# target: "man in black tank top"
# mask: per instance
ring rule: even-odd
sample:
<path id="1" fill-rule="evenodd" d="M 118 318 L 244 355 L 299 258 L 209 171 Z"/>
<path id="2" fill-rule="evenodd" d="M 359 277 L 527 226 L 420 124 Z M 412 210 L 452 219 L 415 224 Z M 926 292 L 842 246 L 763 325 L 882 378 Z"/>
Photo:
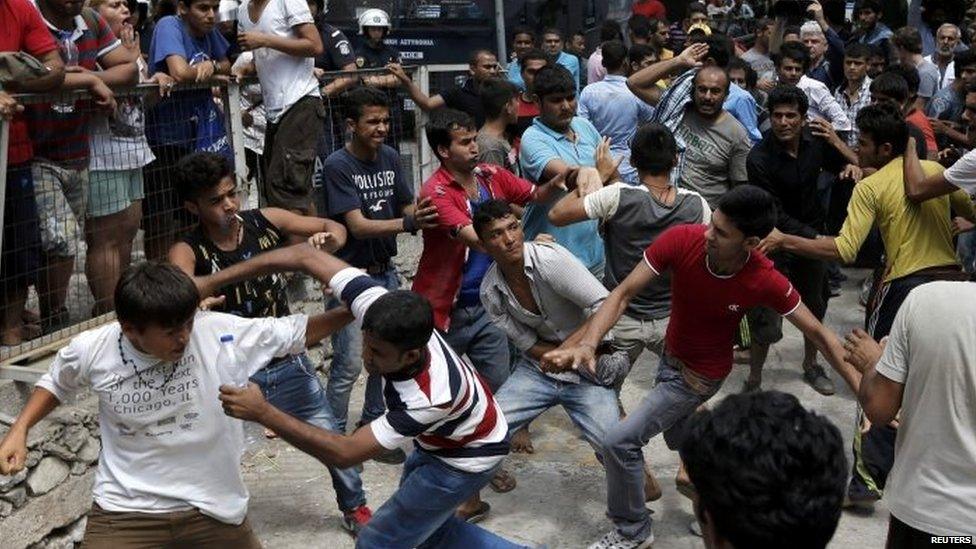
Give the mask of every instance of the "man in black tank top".
<path id="1" fill-rule="evenodd" d="M 198 218 L 199 224 L 169 250 L 169 261 L 193 277 L 204 277 L 267 251 L 308 239 L 310 243 L 333 253 L 346 243 L 346 230 L 340 223 L 326 219 L 302 216 L 277 208 L 269 208 L 241 211 L 238 190 L 229 164 L 219 155 L 201 152 L 184 157 L 178 165 L 176 183 L 186 209 Z M 337 425 L 325 396 L 325 392 L 306 353 L 276 359 L 250 379 L 260 386 L 269 401 L 293 415 L 325 429 L 336 430 Z M 219 297 L 205 299 L 201 306 L 248 318 L 284 316 L 290 314 L 283 276 L 272 274 L 225 286 L 215 293 Z M 343 526 L 355 535 L 371 516 L 357 469 L 337 469 L 330 466 L 329 470 L 343 519 Z"/>

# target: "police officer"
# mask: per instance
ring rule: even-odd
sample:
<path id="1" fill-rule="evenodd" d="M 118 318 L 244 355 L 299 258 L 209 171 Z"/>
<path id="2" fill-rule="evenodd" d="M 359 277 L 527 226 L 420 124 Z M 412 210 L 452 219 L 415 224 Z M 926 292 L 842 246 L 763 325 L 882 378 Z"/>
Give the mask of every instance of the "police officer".
<path id="1" fill-rule="evenodd" d="M 359 34 L 364 38 L 355 53 L 356 67 L 360 69 L 382 69 L 391 63 L 400 63 L 401 55 L 399 51 L 385 44 L 384 40 L 390 32 L 391 24 L 389 15 L 381 9 L 368 9 L 362 13 L 358 20 Z M 402 101 L 397 92 L 401 82 L 394 76 L 388 73 L 368 72 L 362 75 L 360 82 L 365 85 L 386 89 L 391 102 L 391 128 L 386 143 L 398 150 L 398 142 L 402 129 Z"/>

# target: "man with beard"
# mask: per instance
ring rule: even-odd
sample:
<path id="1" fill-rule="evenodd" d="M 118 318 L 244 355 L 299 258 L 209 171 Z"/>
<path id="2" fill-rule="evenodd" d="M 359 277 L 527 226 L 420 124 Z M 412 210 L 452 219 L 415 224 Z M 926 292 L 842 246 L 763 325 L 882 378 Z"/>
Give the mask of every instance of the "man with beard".
<path id="1" fill-rule="evenodd" d="M 939 90 L 945 87 L 955 80 L 954 67 L 954 61 L 956 49 L 960 44 L 961 40 L 961 30 L 957 25 L 950 23 L 944 23 L 938 29 L 936 33 L 936 48 L 933 54 L 925 56 L 923 60 L 933 63 L 938 67 L 940 75 Z"/>

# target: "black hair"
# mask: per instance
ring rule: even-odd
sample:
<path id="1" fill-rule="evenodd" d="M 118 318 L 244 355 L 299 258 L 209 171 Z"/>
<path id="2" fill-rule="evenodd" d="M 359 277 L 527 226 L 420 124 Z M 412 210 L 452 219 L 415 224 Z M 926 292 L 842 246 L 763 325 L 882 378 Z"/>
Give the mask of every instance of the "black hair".
<path id="1" fill-rule="evenodd" d="M 891 39 L 892 44 L 913 54 L 922 54 L 922 39 L 919 30 L 911 26 L 906 26 L 897 30 L 894 34 Z"/>
<path id="2" fill-rule="evenodd" d="M 846 58 L 861 59 L 869 59 L 872 55 L 872 51 L 869 45 L 859 42 L 852 42 L 845 47 L 845 52 L 844 54 Z"/>
<path id="3" fill-rule="evenodd" d="M 772 197 L 767 191 L 754 185 L 744 184 L 732 188 L 719 199 L 718 208 L 746 238 L 752 237 L 763 238 L 768 235 L 773 228 L 777 217 L 776 207 Z"/>
<path id="4" fill-rule="evenodd" d="M 225 157 L 216 153 L 200 151 L 185 156 L 178 161 L 174 176 L 177 193 L 183 201 L 194 201 L 206 191 L 215 187 L 225 178 L 233 174 L 232 167 Z"/>
<path id="5" fill-rule="evenodd" d="M 792 34 L 799 35 L 801 34 L 801 30 L 800 26 L 796 25 L 787 25 L 784 29 L 784 36 Z"/>
<path id="6" fill-rule="evenodd" d="M 600 43 L 611 40 L 622 40 L 623 36 L 619 25 L 616 21 L 608 19 L 603 22 L 600 27 L 600 35 L 599 33 Z"/>
<path id="7" fill-rule="evenodd" d="M 866 106 L 859 111 L 856 119 L 856 123 L 861 135 L 869 136 L 876 147 L 880 146 L 885 143 L 890 143 L 892 147 L 892 152 L 895 157 L 904 154 L 909 136 L 908 126 L 903 117 L 899 107 L 886 102 Z"/>
<path id="8" fill-rule="evenodd" d="M 495 53 L 491 50 L 483 48 L 479 48 L 470 53 L 468 60 L 468 65 L 473 67 L 477 65 L 478 59 L 481 55 L 488 55 L 495 56 Z"/>
<path id="9" fill-rule="evenodd" d="M 976 49 L 971 48 L 962 52 L 956 53 L 953 58 L 954 70 L 954 75 L 956 79 L 962 79 L 962 72 L 965 67 L 969 66 L 976 65 Z"/>
<path id="10" fill-rule="evenodd" d="M 727 72 L 731 72 L 733 70 L 743 70 L 745 74 L 746 87 L 750 89 L 754 88 L 758 82 L 758 75 L 750 64 L 738 57 L 735 57 L 730 60 L 727 68 Z"/>
<path id="11" fill-rule="evenodd" d="M 444 108 L 432 111 L 425 132 L 429 145 L 437 158 L 443 161 L 438 152 L 438 147 L 450 147 L 452 141 L 451 132 L 464 129 L 478 131 L 474 120 L 469 114 L 455 109 Z"/>
<path id="12" fill-rule="evenodd" d="M 735 547 L 746 548 L 781 547 L 785 539 L 801 549 L 820 549 L 826 547 L 838 525 L 847 479 L 847 464 L 843 439 L 838 429 L 826 418 L 803 408 L 795 396 L 777 391 L 731 394 L 712 410 L 704 410 L 692 416 L 679 454 L 697 491 L 699 500 L 696 512 L 701 520 L 706 510 L 717 534 Z"/>
<path id="13" fill-rule="evenodd" d="M 867 9 L 872 11 L 876 13 L 882 13 L 883 11 L 881 2 L 878 0 L 860 0 L 856 5 L 854 11 L 855 15 L 859 14 L 861 10 Z"/>
<path id="14" fill-rule="evenodd" d="M 691 18 L 690 17 L 692 13 L 701 13 L 707 16 L 708 12 L 705 4 L 699 1 L 695 1 L 688 4 L 687 13 L 687 17 Z"/>
<path id="15" fill-rule="evenodd" d="M 704 43 L 708 35 L 703 29 L 699 28 L 695 28 L 688 31 L 687 36 L 687 43 L 689 44 L 700 43 L 698 42 Z"/>
<path id="16" fill-rule="evenodd" d="M 515 38 L 515 37 L 521 34 L 529 35 L 532 39 L 534 44 L 537 38 L 534 30 L 530 27 L 522 25 L 515 27 L 511 35 L 513 43 Z"/>
<path id="17" fill-rule="evenodd" d="M 649 122 L 640 126 L 632 139 L 630 147 L 630 164 L 639 171 L 656 176 L 669 174 L 674 166 L 677 149 L 677 144 L 671 131 L 665 126 L 657 122 Z"/>
<path id="18" fill-rule="evenodd" d="M 196 286 L 190 277 L 176 266 L 164 262 L 151 261 L 132 264 L 121 274 L 114 291 L 114 303 L 116 316 L 119 321 L 132 324 L 139 331 L 153 325 L 165 328 L 172 328 L 182 325 L 195 315 L 201 297 Z"/>
<path id="19" fill-rule="evenodd" d="M 775 65 L 778 69 L 781 66 L 784 59 L 789 59 L 801 64 L 804 72 L 808 70 L 810 63 L 810 56 L 806 47 L 802 43 L 789 42 L 781 45 L 779 54 L 774 56 Z"/>
<path id="20" fill-rule="evenodd" d="M 628 59 L 630 63 L 637 64 L 639 65 L 644 59 L 652 55 L 659 59 L 659 53 L 657 49 L 648 44 L 633 44 L 628 52 Z"/>
<path id="21" fill-rule="evenodd" d="M 546 96 L 557 94 L 563 95 L 576 93 L 576 84 L 572 75 L 569 70 L 562 66 L 557 64 L 550 64 L 539 70 L 536 74 L 533 86 L 533 92 L 540 101 L 544 101 Z"/>
<path id="22" fill-rule="evenodd" d="M 973 83 L 969 84 L 968 83 L 965 87 L 964 92 L 965 94 L 976 93 L 976 82 Z"/>
<path id="23" fill-rule="evenodd" d="M 643 15 L 635 14 L 628 19 L 628 30 L 636 37 L 647 40 L 652 32 L 649 18 Z"/>
<path id="24" fill-rule="evenodd" d="M 714 33 L 710 35 L 701 34 L 694 37 L 689 33 L 688 44 L 701 43 L 708 44 L 709 50 L 704 59 L 712 59 L 718 67 L 727 68 L 731 58 L 731 43 L 726 35 L 718 33 Z"/>
<path id="25" fill-rule="evenodd" d="M 485 115 L 487 119 L 498 119 L 502 114 L 505 108 L 513 98 L 517 96 L 519 91 L 517 86 L 506 79 L 497 78 L 484 81 L 479 89 L 481 100 Z"/>
<path id="26" fill-rule="evenodd" d="M 483 238 L 483 231 L 494 221 L 510 216 L 514 216 L 514 212 L 507 201 L 496 199 L 491 199 L 481 204 L 475 211 L 472 220 L 472 226 L 479 238 Z"/>
<path id="27" fill-rule="evenodd" d="M 602 65 L 608 72 L 612 73 L 617 71 L 627 62 L 628 50 L 621 41 L 613 40 L 604 43 L 601 48 L 602 54 Z"/>
<path id="28" fill-rule="evenodd" d="M 654 18 L 650 18 L 650 29 L 651 35 L 659 31 L 662 25 L 667 26 L 667 22 L 665 20 Z"/>
<path id="29" fill-rule="evenodd" d="M 428 300 L 419 294 L 406 290 L 395 290 L 382 295 L 371 304 L 363 317 L 362 330 L 371 333 L 381 340 L 387 342 L 402 352 L 424 348 L 430 340 L 434 327 L 434 319 L 433 310 Z"/>
<path id="30" fill-rule="evenodd" d="M 716 66 L 705 66 L 695 74 L 693 78 L 693 86 L 697 86 L 699 78 L 705 73 L 709 71 L 715 71 L 719 72 L 724 75 L 726 80 L 724 90 L 727 97 L 730 90 L 731 85 L 731 81 L 726 70 L 720 67 Z"/>
<path id="31" fill-rule="evenodd" d="M 772 113 L 775 107 L 783 105 L 792 106 L 796 107 L 800 115 L 805 117 L 809 108 L 809 101 L 805 93 L 797 87 L 792 85 L 781 84 L 772 89 L 769 94 L 767 100 L 767 112 Z"/>
<path id="32" fill-rule="evenodd" d="M 554 34 L 558 36 L 563 41 L 563 34 L 561 30 L 555 27 L 546 27 L 541 34 L 543 36 L 550 34 Z"/>
<path id="33" fill-rule="evenodd" d="M 914 96 L 917 94 L 920 83 L 920 77 L 917 68 L 900 63 L 896 63 L 887 67 L 882 74 L 887 73 L 896 74 L 902 77 L 907 85 L 909 96 Z"/>
<path id="34" fill-rule="evenodd" d="M 519 64 L 521 68 L 524 68 L 527 62 L 533 60 L 545 60 L 550 65 L 552 62 L 551 56 L 539 48 L 532 47 L 522 52 L 519 56 Z"/>
<path id="35" fill-rule="evenodd" d="M 910 91 L 909 86 L 902 74 L 894 71 L 890 72 L 887 70 L 878 75 L 870 84 L 870 90 L 872 94 L 876 93 L 881 94 L 898 102 L 900 107 L 912 95 Z"/>
<path id="36" fill-rule="evenodd" d="M 889 64 L 888 63 L 888 57 L 884 49 L 880 44 L 868 44 L 869 52 L 869 58 L 879 57 L 885 60 L 885 65 Z"/>
<path id="37" fill-rule="evenodd" d="M 366 107 L 381 107 L 390 108 L 390 104 L 387 94 L 376 88 L 365 86 L 360 86 L 344 92 L 340 96 L 341 105 L 343 106 L 343 114 L 346 119 L 358 120 L 362 117 Z"/>

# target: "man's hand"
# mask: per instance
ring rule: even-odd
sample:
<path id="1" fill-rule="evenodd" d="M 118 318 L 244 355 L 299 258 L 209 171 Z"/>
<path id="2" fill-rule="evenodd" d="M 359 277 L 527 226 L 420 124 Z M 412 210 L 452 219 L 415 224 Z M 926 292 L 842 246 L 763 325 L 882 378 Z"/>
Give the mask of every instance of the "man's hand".
<path id="1" fill-rule="evenodd" d="M 338 240 L 334 234 L 330 232 L 319 232 L 310 236 L 307 241 L 314 248 L 325 251 L 329 253 L 333 253 L 339 249 Z"/>
<path id="2" fill-rule="evenodd" d="M 702 66 L 704 60 L 709 51 L 709 45 L 705 43 L 696 43 L 687 47 L 678 55 L 678 59 L 681 63 L 689 68 Z"/>
<path id="3" fill-rule="evenodd" d="M 432 229 L 437 227 L 438 214 L 437 207 L 434 205 L 431 197 L 427 196 L 415 202 L 414 213 L 414 220 L 417 227 L 422 230 Z"/>
<path id="4" fill-rule="evenodd" d="M 165 73 L 161 72 L 156 72 L 149 80 L 149 82 L 153 82 L 159 84 L 159 96 L 162 98 L 169 96 L 173 88 L 176 84 L 176 81 L 172 77 Z"/>
<path id="5" fill-rule="evenodd" d="M 823 118 L 817 117 L 808 122 L 812 135 L 822 138 L 828 143 L 834 146 L 844 143 L 843 142 L 829 122 Z"/>
<path id="6" fill-rule="evenodd" d="M 756 87 L 760 90 L 765 92 L 769 92 L 776 86 L 776 82 L 772 80 L 766 79 L 760 79 L 757 83 Z"/>
<path id="7" fill-rule="evenodd" d="M 8 120 L 18 113 L 23 112 L 24 106 L 19 103 L 10 95 L 0 90 L 0 118 L 8 119 Z"/>
<path id="8" fill-rule="evenodd" d="M 16 473 L 24 468 L 27 454 L 26 433 L 19 430 L 10 430 L 0 444 L 0 474 L 5 475 L 11 475 Z"/>
<path id="9" fill-rule="evenodd" d="M 248 383 L 247 387 L 240 388 L 229 385 L 222 385 L 219 389 L 220 393 L 219 399 L 226 415 L 240 419 L 260 423 L 262 418 L 266 413 L 269 406 L 260 388 L 255 383 Z"/>
<path id="10" fill-rule="evenodd" d="M 962 217 L 957 216 L 953 220 L 953 234 L 956 235 L 967 232 L 972 231 L 976 226 L 976 225 L 968 220 Z"/>
<path id="11" fill-rule="evenodd" d="M 213 75 L 215 71 L 215 64 L 208 60 L 197 63 L 193 66 L 196 73 L 195 80 L 197 82 L 201 82 L 209 80 Z"/>
<path id="12" fill-rule="evenodd" d="M 806 11 L 812 19 L 813 19 L 820 25 L 822 30 L 826 31 L 828 26 L 824 14 L 822 5 L 816 0 L 807 7 Z"/>
<path id="13" fill-rule="evenodd" d="M 877 342 L 862 329 L 855 329 L 845 338 L 844 347 L 846 352 L 844 360 L 854 366 L 859 372 L 863 373 L 875 365 L 880 360 L 887 339 L 883 339 L 880 344 Z"/>
<path id="14" fill-rule="evenodd" d="M 409 77 L 405 72 L 401 64 L 397 63 L 388 63 L 385 68 L 398 79 L 401 83 L 406 84 L 411 81 Z"/>
<path id="15" fill-rule="evenodd" d="M 263 33 L 255 31 L 243 31 L 238 33 L 238 43 L 243 51 L 250 51 L 268 46 L 267 35 Z"/>
<path id="16" fill-rule="evenodd" d="M 618 168 L 623 160 L 623 156 L 615 159 L 610 151 L 611 141 L 609 137 L 603 137 L 595 151 L 594 162 L 603 183 L 606 183 L 615 178 L 619 178 Z"/>
<path id="17" fill-rule="evenodd" d="M 940 134 L 944 134 L 949 130 L 956 130 L 955 126 L 952 122 L 930 117 L 928 119 L 933 129 L 934 133 Z"/>
<path id="18" fill-rule="evenodd" d="M 109 113 L 114 112 L 117 106 L 114 94 L 110 88 L 99 78 L 94 78 L 89 89 L 95 104 L 102 110 Z"/>
<path id="19" fill-rule="evenodd" d="M 577 346 L 564 349 L 560 348 L 545 353 L 540 361 L 540 367 L 544 372 L 557 373 L 572 370 L 576 370 L 583 367 L 592 372 L 595 372 L 596 361 L 595 354 L 595 349 L 591 346 L 582 344 Z"/>
<path id="20" fill-rule="evenodd" d="M 775 227 L 760 243 L 758 249 L 762 252 L 767 255 L 780 249 L 783 245 L 785 239 L 785 235 L 777 229 Z"/>
<path id="21" fill-rule="evenodd" d="M 860 181 L 863 176 L 863 172 L 860 167 L 856 166 L 852 164 L 847 164 L 838 176 L 840 180 L 848 180 L 852 181 L 856 183 Z"/>
<path id="22" fill-rule="evenodd" d="M 555 237 L 550 234 L 546 233 L 539 233 L 534 240 L 534 242 L 541 243 L 556 243 Z"/>
<path id="23" fill-rule="evenodd" d="M 215 310 L 219 308 L 222 308 L 226 301 L 226 295 L 222 295 L 218 296 L 209 296 L 202 299 L 197 307 L 203 311 Z"/>
<path id="24" fill-rule="evenodd" d="M 581 167 L 576 174 L 576 189 L 581 198 L 598 191 L 603 188 L 605 180 L 597 168 L 587 167 Z"/>

